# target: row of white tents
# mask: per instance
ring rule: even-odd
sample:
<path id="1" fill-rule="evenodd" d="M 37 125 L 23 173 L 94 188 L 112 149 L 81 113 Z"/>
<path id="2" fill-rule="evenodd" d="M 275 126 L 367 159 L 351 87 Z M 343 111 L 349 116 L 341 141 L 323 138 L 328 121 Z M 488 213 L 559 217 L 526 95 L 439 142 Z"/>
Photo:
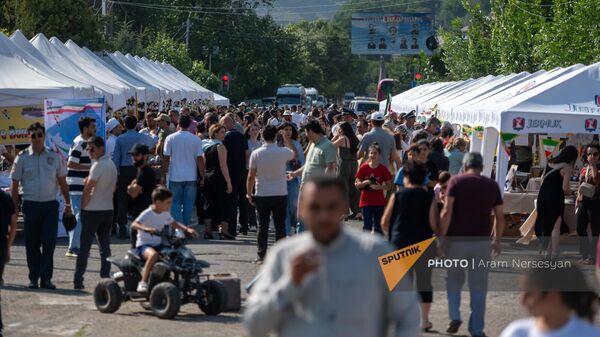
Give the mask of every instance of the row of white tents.
<path id="1" fill-rule="evenodd" d="M 539 71 L 532 74 L 526 72 L 515 74 L 485 77 L 460 81 L 431 83 L 418 86 L 393 97 L 390 110 L 397 112 L 417 111 L 417 115 L 435 115 L 442 120 L 457 125 L 484 128 L 483 140 L 471 136 L 471 151 L 481 152 L 484 156 L 485 166 L 484 174 L 491 175 L 495 154 L 499 155 L 496 161 L 496 180 L 503 185 L 507 173 L 508 158 L 500 142 L 501 133 L 524 134 L 598 134 L 600 123 L 600 62 L 587 66 L 579 64 L 564 68 L 558 68 L 548 71 Z M 385 110 L 385 100 L 380 105 L 381 112 Z"/>
<path id="2" fill-rule="evenodd" d="M 41 33 L 29 40 L 18 29 L 9 38 L 0 33 L 0 89 L 0 107 L 7 106 L 41 105 L 44 98 L 72 98 L 105 97 L 109 105 L 115 110 L 126 107 L 128 99 L 135 98 L 139 102 L 162 102 L 167 100 L 178 101 L 185 99 L 189 102 L 194 101 L 205 100 L 217 105 L 229 105 L 229 99 L 210 91 L 193 81 L 171 65 L 164 62 L 153 61 L 143 57 L 125 55 L 118 51 L 98 56 L 85 47 L 80 47 L 71 40 L 63 44 L 56 36 L 48 39 Z"/>

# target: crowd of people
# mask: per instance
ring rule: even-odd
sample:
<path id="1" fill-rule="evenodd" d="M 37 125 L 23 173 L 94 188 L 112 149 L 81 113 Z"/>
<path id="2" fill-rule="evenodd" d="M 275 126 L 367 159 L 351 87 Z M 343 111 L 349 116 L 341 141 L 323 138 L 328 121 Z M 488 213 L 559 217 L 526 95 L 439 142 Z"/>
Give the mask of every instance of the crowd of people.
<path id="1" fill-rule="evenodd" d="M 233 240 L 256 230 L 257 255 L 253 262 L 265 265 L 251 295 L 246 315 L 247 329 L 253 337 L 275 330 L 282 336 L 308 335 L 316 329 L 333 329 L 333 335 L 356 336 L 381 335 L 383 321 L 397 323 L 396 336 L 414 335 L 434 328 L 428 316 L 433 301 L 432 272 L 422 262 L 441 253 L 447 258 L 468 259 L 487 259 L 500 253 L 504 222 L 502 192 L 495 181 L 482 175 L 483 159 L 479 153 L 467 153 L 468 139 L 455 133 L 452 126 L 433 117 L 423 123 L 416 123 L 416 113 L 357 113 L 334 105 L 328 108 L 279 107 L 275 104 L 267 108 L 234 106 L 195 111 L 185 108 L 146 113 L 140 120 L 132 113 L 106 121 L 106 140 L 96 135 L 96 120 L 86 117 L 79 119 L 79 135 L 74 140 L 66 163 L 44 146 L 46 132 L 41 124 L 32 124 L 28 130 L 32 145 L 15 156 L 11 171 L 11 196 L 0 193 L 0 233 L 6 242 L 0 241 L 0 252 L 8 252 L 16 231 L 16 212 L 20 208 L 24 216 L 29 288 L 55 289 L 52 279 L 59 209 L 57 190 L 63 195 L 65 222 L 73 215 L 75 226 L 69 233 L 68 257 L 76 259 L 74 289 L 85 289 L 84 278 L 92 240 L 97 237 L 101 259 L 100 277 L 109 277 L 110 235 L 131 240 L 131 245 L 146 262 L 146 271 L 137 291 L 146 292 L 149 271 L 161 247 L 153 235 L 166 224 L 195 236 L 193 217 L 195 208 L 197 224 L 203 225 L 205 239 Z M 577 318 L 564 317 L 562 326 L 549 321 L 545 327 L 530 322 L 511 326 L 503 336 L 527 336 L 526 329 L 572 329 L 579 336 L 597 336 L 598 330 L 584 322 L 593 318 L 595 294 L 591 291 L 565 295 L 553 288 L 544 293 L 535 293 L 535 285 L 546 281 L 537 274 L 530 274 L 525 291 L 533 292 L 524 303 L 533 315 L 546 319 L 559 314 L 546 308 L 549 302 L 567 313 L 574 309 Z M 537 205 L 541 215 L 536 231 L 544 248 L 555 256 L 562 212 L 554 202 L 561 201 L 577 155 L 568 147 L 550 162 Z M 468 329 L 471 336 L 483 336 L 489 270 L 468 271 L 449 268 L 446 283 L 449 323 L 445 331 L 456 334 L 463 321 L 460 313 L 461 291 L 467 278 L 470 291 L 471 310 Z M 402 248 L 436 236 L 439 243 L 410 271 L 420 298 L 420 313 L 410 292 L 388 292 L 376 259 L 392 247 Z M 592 193 L 580 193 L 578 199 L 582 215 L 578 217 L 582 262 L 596 262 L 595 250 L 600 230 L 598 160 L 599 146 L 594 143 L 586 147 L 586 166 L 581 185 L 591 185 Z M 358 234 L 343 228 L 343 220 L 362 220 L 364 233 Z M 277 242 L 290 236 L 267 254 L 271 222 Z M 296 303 L 305 310 L 291 310 Z M 361 306 L 354 305 L 360 295 Z"/>

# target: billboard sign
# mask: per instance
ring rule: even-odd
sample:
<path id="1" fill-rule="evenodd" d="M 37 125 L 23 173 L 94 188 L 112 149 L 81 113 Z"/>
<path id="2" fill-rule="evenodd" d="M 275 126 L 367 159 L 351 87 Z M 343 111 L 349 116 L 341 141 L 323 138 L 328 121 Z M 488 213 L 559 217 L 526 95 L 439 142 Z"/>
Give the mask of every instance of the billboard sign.
<path id="1" fill-rule="evenodd" d="M 438 45 L 433 26 L 434 15 L 430 13 L 398 13 L 394 14 L 374 13 L 354 13 L 352 16 L 352 53 L 364 55 L 417 55 L 422 51 L 431 56 L 433 51 Z"/>

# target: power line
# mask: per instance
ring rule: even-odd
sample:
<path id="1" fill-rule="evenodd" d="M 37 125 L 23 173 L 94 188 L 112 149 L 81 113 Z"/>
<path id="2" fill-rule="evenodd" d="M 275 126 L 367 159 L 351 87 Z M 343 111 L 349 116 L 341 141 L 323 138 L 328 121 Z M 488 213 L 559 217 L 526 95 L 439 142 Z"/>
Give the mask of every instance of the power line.
<path id="1" fill-rule="evenodd" d="M 514 6 L 522 11 L 531 15 L 537 17 L 545 19 L 550 19 L 553 17 L 549 17 L 545 16 L 535 13 L 534 13 L 519 6 L 515 3 Z"/>
<path id="2" fill-rule="evenodd" d="M 204 14 L 233 15 L 237 15 L 246 16 L 255 15 L 255 13 L 211 10 L 206 10 L 193 7 L 185 9 L 179 8 L 175 6 L 170 6 L 149 4 L 118 1 L 109 0 L 109 2 L 125 6 L 129 6 L 150 9 L 168 10 L 178 12 L 192 12 Z M 398 3 L 394 4 L 360 8 L 342 8 L 334 10 L 301 12 L 293 13 L 294 15 L 311 14 L 323 14 L 327 13 L 350 12 L 354 11 L 375 9 L 396 7 L 414 4 L 436 1 L 437 0 L 418 0 L 406 3 Z M 219 8 L 219 10 L 231 10 L 231 8 Z M 244 8 L 244 10 L 254 10 L 251 8 Z M 355 5 L 350 2 L 350 6 Z"/>

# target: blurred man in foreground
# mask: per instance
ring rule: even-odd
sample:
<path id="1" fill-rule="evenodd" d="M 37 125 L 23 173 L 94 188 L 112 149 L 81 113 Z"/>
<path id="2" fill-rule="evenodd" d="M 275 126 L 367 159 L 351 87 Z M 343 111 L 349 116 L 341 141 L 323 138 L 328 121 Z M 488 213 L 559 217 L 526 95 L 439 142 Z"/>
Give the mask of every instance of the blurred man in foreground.
<path id="1" fill-rule="evenodd" d="M 419 310 L 414 293 L 406 291 L 389 291 L 378 263 L 378 257 L 391 251 L 390 246 L 378 237 L 345 228 L 342 224 L 348 205 L 346 186 L 343 181 L 332 177 L 312 177 L 304 182 L 300 198 L 300 216 L 309 230 L 301 234 L 278 242 L 268 254 L 261 275 L 252 290 L 244 317 L 244 326 L 251 337 L 265 336 L 273 332 L 280 337 L 299 336 L 323 336 L 364 337 L 387 336 L 387 330 L 391 322 L 395 327 L 395 336 L 417 336 L 419 332 Z"/>

